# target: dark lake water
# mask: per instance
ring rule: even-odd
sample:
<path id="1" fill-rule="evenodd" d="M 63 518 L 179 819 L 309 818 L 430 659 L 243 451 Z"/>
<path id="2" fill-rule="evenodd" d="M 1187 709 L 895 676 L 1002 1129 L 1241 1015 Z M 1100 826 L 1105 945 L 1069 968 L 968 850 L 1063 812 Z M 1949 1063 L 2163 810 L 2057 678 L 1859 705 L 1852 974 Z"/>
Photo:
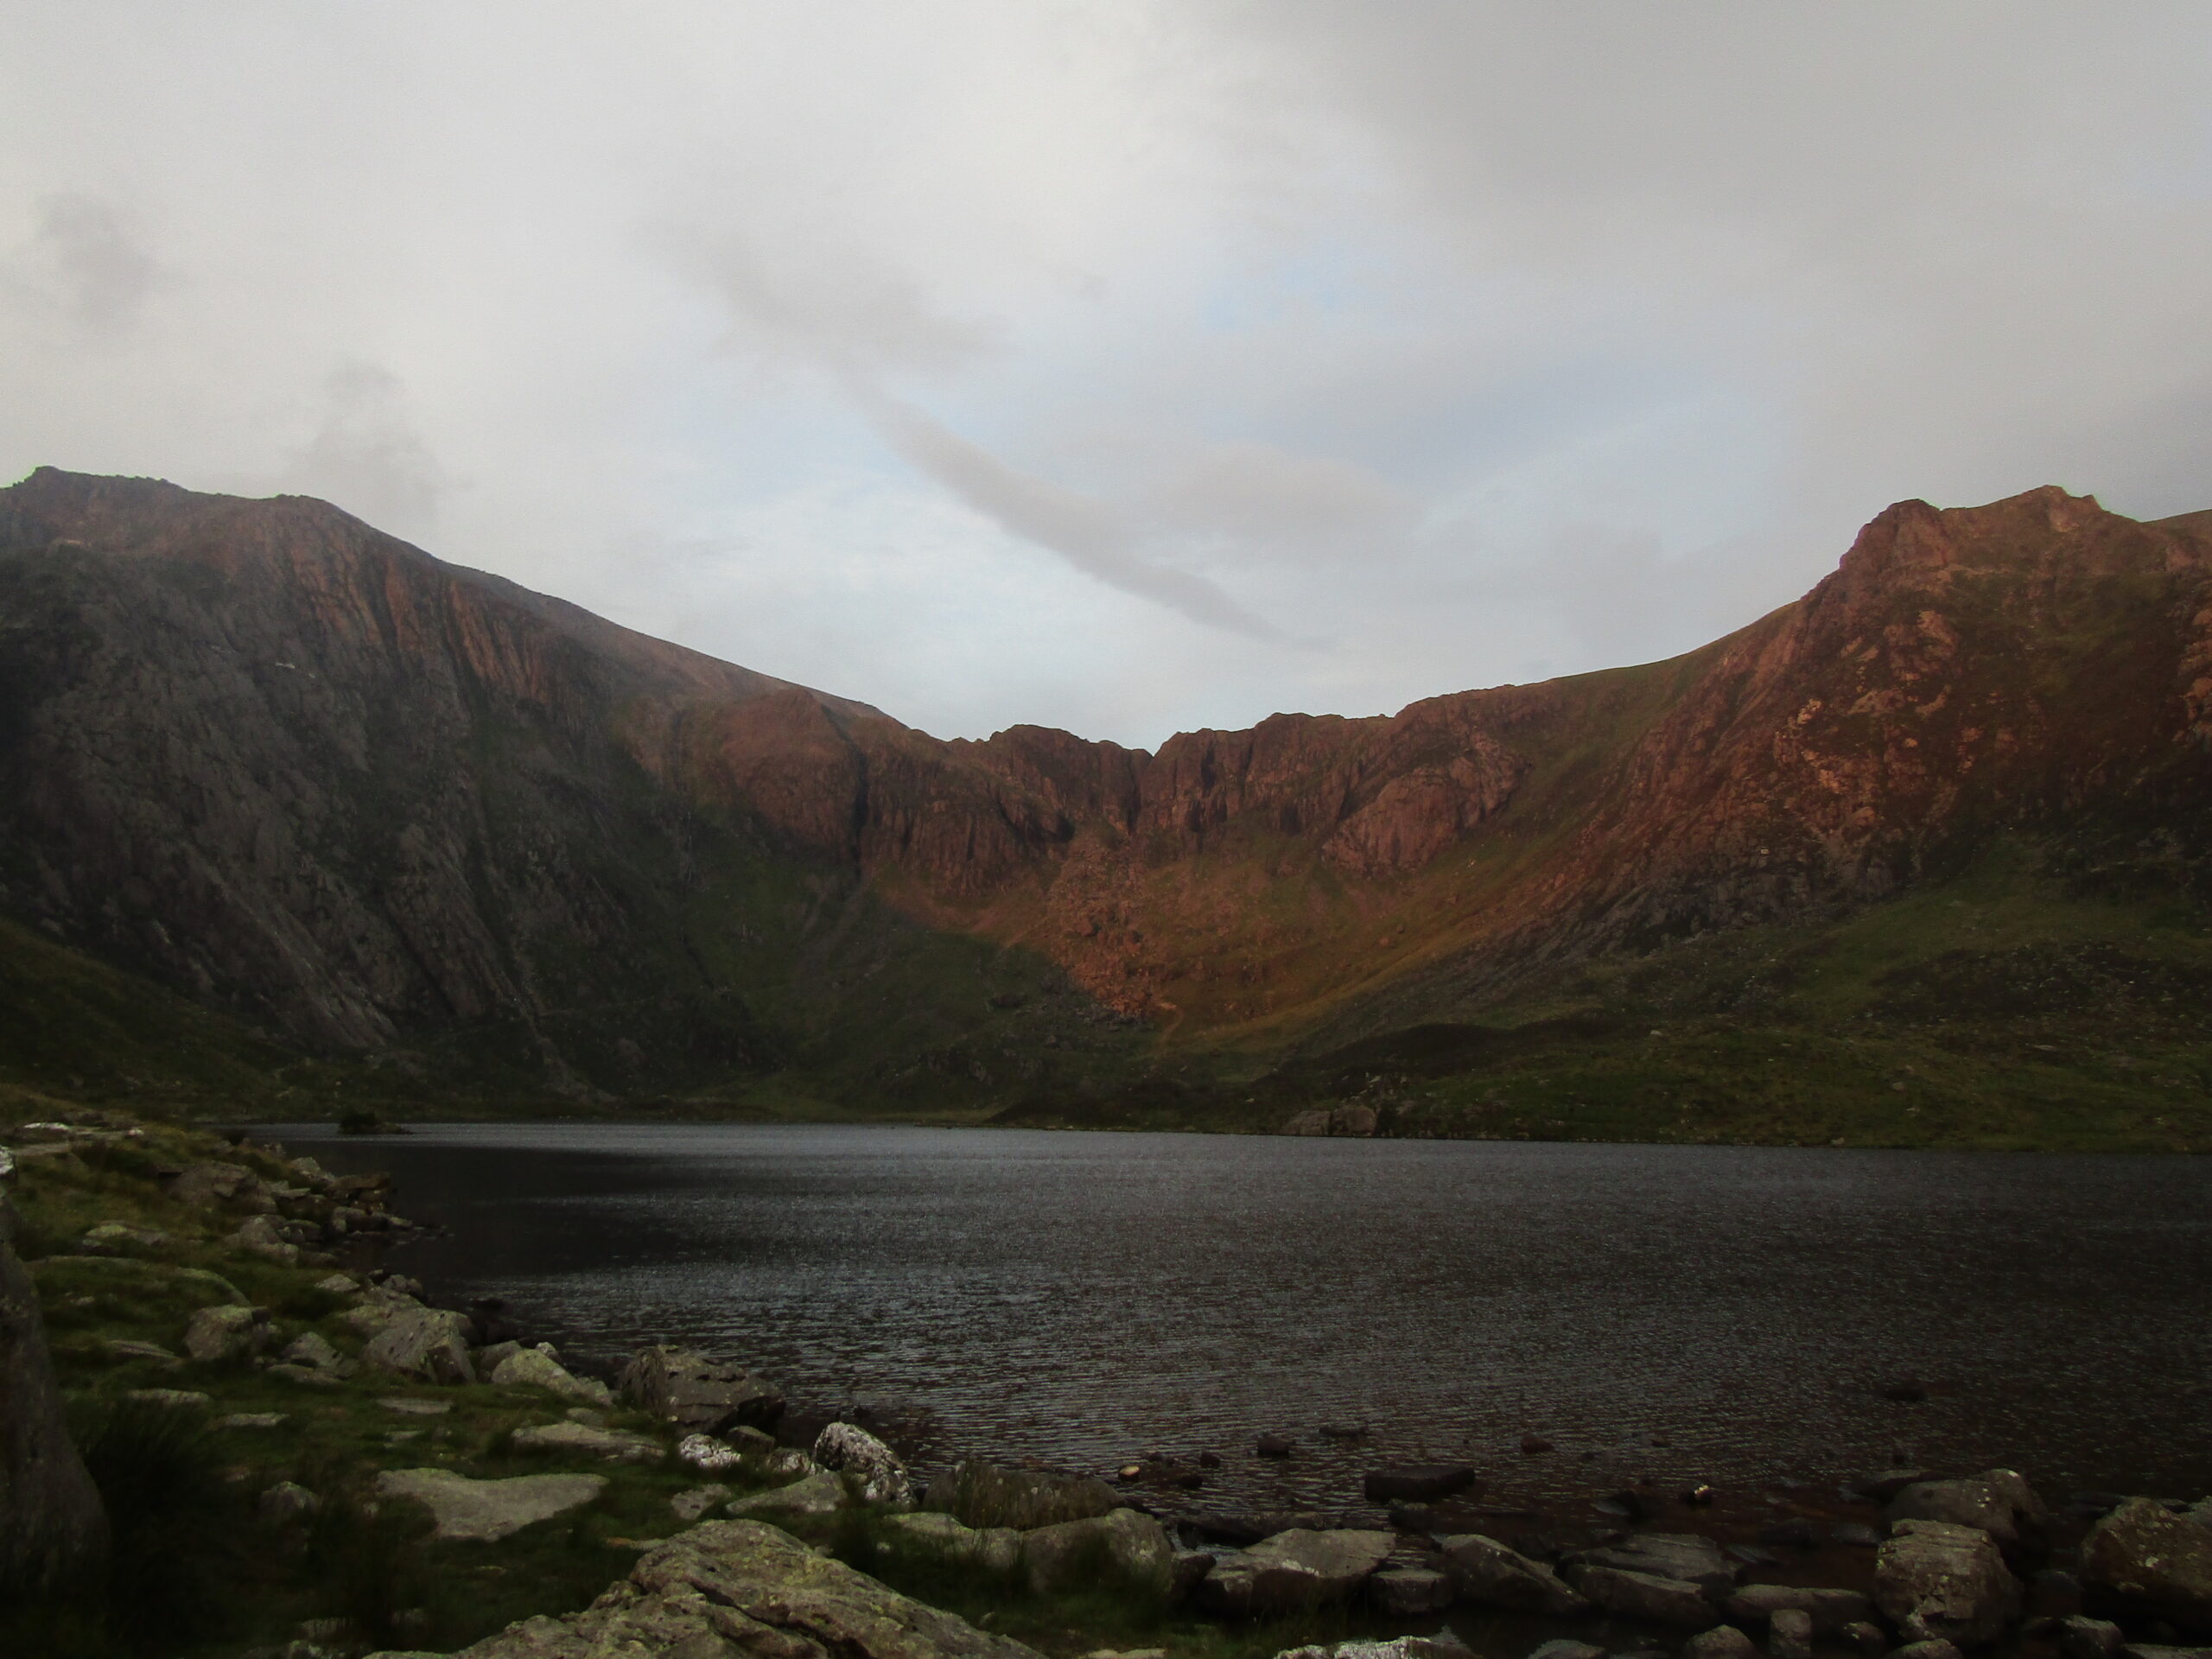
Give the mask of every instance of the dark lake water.
<path id="1" fill-rule="evenodd" d="M 863 1126 L 457 1125 L 367 1141 L 296 1127 L 273 1132 L 337 1170 L 392 1169 L 400 1212 L 451 1230 L 390 1258 L 444 1297 L 494 1294 L 573 1353 L 605 1357 L 659 1338 L 740 1356 L 825 1405 L 863 1395 L 901 1399 L 931 1413 L 924 1462 L 978 1451 L 1098 1469 L 1149 1449 L 1244 1452 L 1262 1429 L 1298 1434 L 1300 1455 L 1280 1466 L 1232 1455 L 1222 1499 L 1342 1505 L 1377 1461 L 1452 1457 L 1488 1468 L 1495 1485 L 1535 1493 L 1656 1479 L 1830 1478 L 1910 1459 L 1937 1465 L 2021 1467 L 2055 1494 L 2085 1487 L 2196 1494 L 2212 1488 L 2212 1160 L 956 1130 Z M 1313 1432 L 1334 1421 L 1370 1425 L 1365 1446 L 1324 1447 Z M 1926 1402 L 1891 1402 L 1880 1386 L 1910 1374 L 1930 1385 Z M 1544 1458 L 1518 1452 L 1532 1431 L 1558 1447 Z"/>

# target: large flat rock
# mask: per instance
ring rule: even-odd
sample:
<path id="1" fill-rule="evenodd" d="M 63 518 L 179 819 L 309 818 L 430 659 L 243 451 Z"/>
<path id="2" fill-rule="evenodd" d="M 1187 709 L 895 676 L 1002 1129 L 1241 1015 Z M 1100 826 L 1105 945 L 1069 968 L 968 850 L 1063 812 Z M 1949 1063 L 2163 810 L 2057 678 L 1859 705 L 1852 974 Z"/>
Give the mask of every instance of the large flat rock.
<path id="1" fill-rule="evenodd" d="M 529 1618 L 469 1647 L 454 1659 L 603 1659 L 611 1655 L 747 1655 L 781 1659 L 1039 1659 L 1034 1650 L 907 1598 L 832 1558 L 815 1555 L 792 1536 L 760 1522 L 727 1521 L 702 1524 L 663 1542 L 644 1554 L 627 1579 L 613 1586 L 586 1611 L 564 1617 Z M 405 1659 L 389 1653 L 372 1659 Z"/>
<path id="2" fill-rule="evenodd" d="M 581 1507 L 596 1499 L 607 1485 L 605 1477 L 588 1474 L 547 1474 L 493 1479 L 473 1479 L 447 1469 L 424 1468 L 385 1471 L 377 1478 L 379 1496 L 408 1498 L 421 1503 L 433 1513 L 439 1538 L 496 1541 L 529 1525 Z"/>

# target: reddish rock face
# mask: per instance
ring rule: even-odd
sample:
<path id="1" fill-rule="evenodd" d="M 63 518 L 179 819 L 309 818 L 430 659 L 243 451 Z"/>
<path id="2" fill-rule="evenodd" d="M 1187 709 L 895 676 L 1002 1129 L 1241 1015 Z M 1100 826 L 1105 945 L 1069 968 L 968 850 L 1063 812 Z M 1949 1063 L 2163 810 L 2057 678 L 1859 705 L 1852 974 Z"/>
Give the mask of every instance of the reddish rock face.
<path id="1" fill-rule="evenodd" d="M 768 938 L 774 917 L 706 919 L 696 898 L 715 859 L 764 858 L 817 879 L 865 884 L 918 921 L 1041 950 L 1113 1007 L 1192 1028 L 1296 1020 L 1409 973 L 1444 971 L 1475 996 L 1529 964 L 1879 894 L 1997 831 L 2118 810 L 2165 823 L 2202 814 L 2212 707 L 2212 516 L 2139 524 L 2053 488 L 1961 512 L 1904 502 L 1881 513 L 1810 595 L 1669 664 L 1427 700 L 1388 718 L 1275 715 L 1248 731 L 1181 734 L 1152 754 L 1033 726 L 943 743 L 872 709 L 649 639 L 505 582 L 446 565 L 312 500 L 246 501 L 43 470 L 0 496 L 0 761 L 15 786 L 0 807 L 0 899 L 14 913 L 317 1041 L 373 1046 L 437 1023 L 509 1017 L 534 1028 L 555 1009 L 722 994 L 714 927 Z"/>

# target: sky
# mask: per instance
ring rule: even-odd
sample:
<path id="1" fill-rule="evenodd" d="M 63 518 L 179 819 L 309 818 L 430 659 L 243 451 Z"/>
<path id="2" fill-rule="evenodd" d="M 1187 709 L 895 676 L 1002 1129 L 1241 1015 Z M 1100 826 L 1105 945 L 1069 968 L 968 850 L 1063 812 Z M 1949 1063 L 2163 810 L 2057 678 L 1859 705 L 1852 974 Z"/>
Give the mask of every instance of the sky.
<path id="1" fill-rule="evenodd" d="M 653 634 L 880 708 L 941 737 L 1038 722 L 1150 747 L 1177 729 L 1243 727 L 1275 711 L 1380 714 L 1425 696 L 1672 656 L 1798 596 L 1891 500 L 1968 505 L 2054 482 L 2142 518 L 2212 505 L 2212 10 L 2186 3 L 1379 0 L 856 0 L 317 4 L 298 0 L 77 0 L 0 16 L 0 475 L 47 464 L 241 493 L 317 494 L 452 562 L 496 571 Z"/>

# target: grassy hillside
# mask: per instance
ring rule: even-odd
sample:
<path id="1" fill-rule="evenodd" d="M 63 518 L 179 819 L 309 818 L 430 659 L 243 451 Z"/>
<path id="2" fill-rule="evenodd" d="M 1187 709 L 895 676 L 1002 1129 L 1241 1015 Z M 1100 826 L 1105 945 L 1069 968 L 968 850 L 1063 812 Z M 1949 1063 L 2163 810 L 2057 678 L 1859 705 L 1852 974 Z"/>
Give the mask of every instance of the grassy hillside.
<path id="1" fill-rule="evenodd" d="M 1387 1134 L 1504 1138 L 2112 1151 L 2212 1150 L 2212 927 L 2201 907 L 2171 898 L 2118 892 L 2045 849 L 2008 841 L 1958 877 L 1829 921 L 1713 934 L 1637 958 L 1599 959 L 1567 972 L 1470 1022 L 1420 1024 L 1264 1068 L 1223 1054 L 1156 1073 L 1141 1085 L 1070 1103 L 1030 1099 L 1004 1116 L 1007 1122 L 1274 1128 L 1297 1112 L 1339 1103 L 1373 1107 Z"/>

